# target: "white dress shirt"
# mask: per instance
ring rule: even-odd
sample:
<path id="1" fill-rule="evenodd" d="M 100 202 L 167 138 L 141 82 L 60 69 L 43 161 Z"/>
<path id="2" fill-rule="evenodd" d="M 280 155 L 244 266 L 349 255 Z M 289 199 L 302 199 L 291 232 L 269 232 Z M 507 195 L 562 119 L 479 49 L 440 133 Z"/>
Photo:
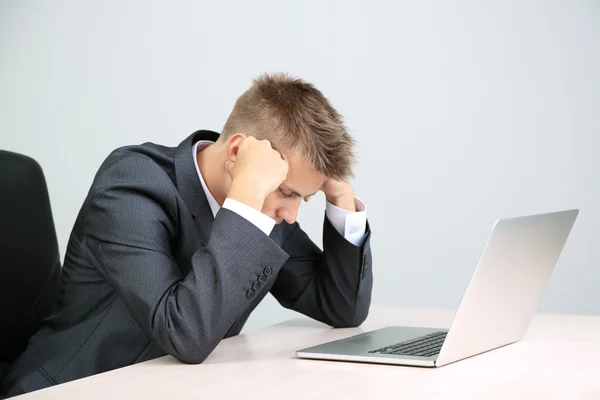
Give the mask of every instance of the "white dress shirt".
<path id="1" fill-rule="evenodd" d="M 326 215 L 334 228 L 347 240 L 356 246 L 361 244 L 365 236 L 367 218 L 366 213 L 366 205 L 359 199 L 355 197 L 356 212 L 351 212 L 338 207 L 328 202 L 326 204 Z M 227 197 L 223 203 L 223 207 L 235 212 L 253 224 L 267 235 L 269 236 L 276 222 L 271 218 L 257 210 L 247 205 Z M 197 161 L 197 153 L 215 142 L 210 141 L 199 141 L 193 147 L 192 154 L 197 173 L 208 201 L 209 205 L 214 217 L 221 208 L 218 203 L 208 189 L 199 168 Z"/>

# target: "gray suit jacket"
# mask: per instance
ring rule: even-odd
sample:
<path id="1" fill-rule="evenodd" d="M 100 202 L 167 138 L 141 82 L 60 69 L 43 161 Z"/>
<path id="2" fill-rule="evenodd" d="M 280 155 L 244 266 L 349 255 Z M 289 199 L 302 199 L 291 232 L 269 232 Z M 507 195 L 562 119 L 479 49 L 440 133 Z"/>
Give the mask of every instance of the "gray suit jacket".
<path id="1" fill-rule="evenodd" d="M 149 143 L 121 148 L 111 153 L 99 170 L 74 225 L 64 262 L 61 294 L 53 314 L 32 338 L 27 349 L 14 364 L 5 382 L 4 393 L 10 396 L 39 389 L 169 354 L 185 363 L 201 363 L 223 338 L 239 334 L 248 316 L 269 291 L 284 306 L 335 327 L 358 326 L 366 318 L 370 303 L 372 282 L 369 226 L 362 246 L 354 246 L 343 238 L 325 217 L 323 235 L 323 253 L 296 224 L 280 223 L 269 237 L 246 220 L 228 209 L 221 209 L 214 219 L 197 175 L 192 154 L 192 145 L 201 139 L 217 140 L 218 133 L 198 130 L 174 149 Z"/>

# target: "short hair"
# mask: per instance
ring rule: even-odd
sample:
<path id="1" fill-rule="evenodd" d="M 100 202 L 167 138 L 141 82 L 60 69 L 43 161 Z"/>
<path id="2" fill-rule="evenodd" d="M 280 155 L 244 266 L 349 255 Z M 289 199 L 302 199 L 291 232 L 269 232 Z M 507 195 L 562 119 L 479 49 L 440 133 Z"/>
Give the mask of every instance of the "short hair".
<path id="1" fill-rule="evenodd" d="M 238 98 L 220 136 L 224 141 L 236 133 L 242 133 L 254 136 L 260 139 L 269 139 L 275 148 L 282 151 L 294 150 L 300 152 L 316 170 L 328 177 L 343 180 L 353 177 L 353 167 L 356 161 L 354 153 L 355 141 L 349 134 L 344 125 L 342 116 L 335 110 L 324 95 L 310 83 L 283 73 L 263 74 L 253 80 L 251 87 Z"/>

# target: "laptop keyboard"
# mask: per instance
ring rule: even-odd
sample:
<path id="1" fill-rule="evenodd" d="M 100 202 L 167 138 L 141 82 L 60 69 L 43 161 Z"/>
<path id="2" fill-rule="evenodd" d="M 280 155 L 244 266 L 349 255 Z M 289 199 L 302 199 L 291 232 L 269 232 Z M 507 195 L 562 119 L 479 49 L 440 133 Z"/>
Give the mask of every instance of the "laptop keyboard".
<path id="1" fill-rule="evenodd" d="M 380 348 L 375 350 L 369 351 L 369 353 L 389 354 L 428 357 L 438 354 L 446 337 L 447 332 L 435 332 L 430 334 Z"/>

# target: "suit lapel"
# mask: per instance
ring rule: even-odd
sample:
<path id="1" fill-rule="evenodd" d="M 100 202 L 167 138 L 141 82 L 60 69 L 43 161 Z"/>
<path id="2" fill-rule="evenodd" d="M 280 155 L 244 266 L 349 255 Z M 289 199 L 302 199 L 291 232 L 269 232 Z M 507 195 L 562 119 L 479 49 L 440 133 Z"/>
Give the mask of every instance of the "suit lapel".
<path id="1" fill-rule="evenodd" d="M 192 152 L 192 148 L 195 143 L 201 140 L 208 140 L 215 141 L 220 137 L 218 133 L 210 131 L 196 131 L 181 143 L 177 148 L 175 154 L 175 169 L 177 188 L 189 211 L 192 215 L 195 221 L 196 230 L 203 245 L 207 243 L 209 238 L 214 218 L 207 199 L 197 173 L 195 163 L 195 158 Z"/>

